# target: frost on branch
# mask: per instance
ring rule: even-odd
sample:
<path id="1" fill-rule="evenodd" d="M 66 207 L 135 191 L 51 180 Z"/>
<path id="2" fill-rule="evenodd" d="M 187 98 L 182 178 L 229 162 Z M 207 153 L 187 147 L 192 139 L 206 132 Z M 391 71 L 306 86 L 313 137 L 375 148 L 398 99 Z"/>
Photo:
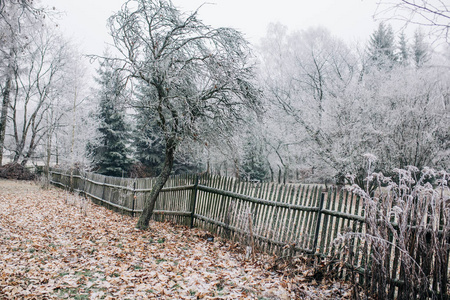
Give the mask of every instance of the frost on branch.
<path id="1" fill-rule="evenodd" d="M 156 184 L 137 226 L 142 229 L 147 227 L 157 197 L 173 168 L 175 151 L 181 142 L 190 139 L 206 144 L 232 136 L 233 132 L 246 116 L 259 110 L 259 92 L 254 83 L 253 65 L 248 62 L 252 59 L 250 48 L 240 32 L 230 28 L 213 28 L 206 25 L 198 19 L 197 11 L 187 15 L 180 11 L 169 1 L 133 0 L 125 3 L 120 11 L 111 16 L 108 22 L 114 44 L 122 56 L 116 59 L 129 80 L 134 81 L 146 89 L 145 105 L 136 104 L 155 116 L 155 123 L 159 126 L 164 146 L 165 160 Z"/>

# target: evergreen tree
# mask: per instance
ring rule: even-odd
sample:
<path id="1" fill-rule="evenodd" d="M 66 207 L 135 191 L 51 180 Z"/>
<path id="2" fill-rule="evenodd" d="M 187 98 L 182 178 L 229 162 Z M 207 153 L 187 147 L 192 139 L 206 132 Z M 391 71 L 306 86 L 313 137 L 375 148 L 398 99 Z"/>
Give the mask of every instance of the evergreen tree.
<path id="1" fill-rule="evenodd" d="M 92 157 L 94 167 L 98 173 L 110 176 L 127 176 L 133 159 L 129 158 L 129 138 L 128 127 L 125 121 L 125 87 L 121 80 L 121 77 L 114 64 L 107 60 L 104 60 L 97 71 L 99 77 L 95 79 L 100 86 L 97 92 L 99 99 L 99 109 L 97 115 L 99 125 L 97 129 L 99 138 L 94 142 L 88 145 L 90 153 Z"/>
<path id="2" fill-rule="evenodd" d="M 393 64 L 396 60 L 395 51 L 395 47 L 394 34 L 391 25 L 385 25 L 384 23 L 380 23 L 377 30 L 373 33 L 370 39 L 368 51 L 369 51 L 369 55 L 374 64 L 375 65 L 380 68 L 385 68 L 383 67 L 391 68 Z"/>
<path id="3" fill-rule="evenodd" d="M 413 49 L 414 61 L 416 65 L 416 67 L 420 67 L 429 60 L 428 50 L 428 46 L 426 42 L 424 40 L 424 36 L 420 28 L 415 31 L 413 45 Z"/>
<path id="4" fill-rule="evenodd" d="M 135 158 L 137 159 L 138 163 L 135 176 L 140 177 L 153 177 L 158 175 L 161 171 L 162 166 L 164 162 L 164 149 L 165 149 L 162 138 L 161 139 L 162 134 L 160 129 L 155 122 L 155 117 L 151 114 L 146 114 L 144 110 L 140 109 L 141 105 L 137 106 L 137 112 L 135 116 L 135 122 L 136 126 L 133 132 L 133 142 L 135 150 Z"/>
<path id="5" fill-rule="evenodd" d="M 405 35 L 403 31 L 400 35 L 399 40 L 399 51 L 398 58 L 399 62 L 403 65 L 408 65 L 410 57 L 410 55 L 407 43 L 406 35 Z"/>
<path id="6" fill-rule="evenodd" d="M 157 119 L 156 112 L 147 110 L 150 104 L 148 100 L 158 96 L 151 93 L 153 92 L 141 85 L 138 88 L 137 96 L 135 121 L 136 126 L 133 132 L 133 143 L 135 151 L 135 157 L 138 162 L 133 171 L 133 176 L 140 177 L 156 177 L 161 171 L 163 166 L 165 155 L 165 149 L 162 130 L 157 123 Z M 174 163 L 172 173 L 177 174 L 196 173 L 202 171 L 197 167 L 199 158 L 194 159 L 187 159 L 193 155 L 188 156 L 177 152 L 174 159 Z"/>
<path id="7" fill-rule="evenodd" d="M 241 176 L 243 179 L 256 180 L 262 181 L 268 178 L 269 174 L 269 168 L 267 160 L 264 154 L 264 150 L 262 144 L 258 142 L 251 138 L 248 138 L 246 143 L 244 144 L 243 151 L 244 151 L 241 166 L 242 172 Z"/>

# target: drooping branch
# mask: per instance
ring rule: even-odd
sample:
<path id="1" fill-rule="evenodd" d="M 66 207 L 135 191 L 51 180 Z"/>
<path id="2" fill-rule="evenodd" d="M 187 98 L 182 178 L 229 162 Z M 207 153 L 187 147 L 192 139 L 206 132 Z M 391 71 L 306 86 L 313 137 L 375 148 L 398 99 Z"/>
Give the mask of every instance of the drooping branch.
<path id="1" fill-rule="evenodd" d="M 136 106 L 146 109 L 149 116 L 154 116 L 165 142 L 165 164 L 159 179 L 159 185 L 164 184 L 171 171 L 174 151 L 181 142 L 188 139 L 201 140 L 211 140 L 231 134 L 246 113 L 258 111 L 259 104 L 259 91 L 253 81 L 253 68 L 249 61 L 251 54 L 248 44 L 238 31 L 228 28 L 213 28 L 204 24 L 198 19 L 197 11 L 187 14 L 180 12 L 170 1 L 160 0 L 128 0 L 121 9 L 108 20 L 111 35 L 121 55 L 119 59 L 128 77 L 146 90 L 145 106 L 137 102 Z M 138 224 L 141 229 L 146 227 L 159 191 L 156 187 L 147 205 L 146 212 Z"/>

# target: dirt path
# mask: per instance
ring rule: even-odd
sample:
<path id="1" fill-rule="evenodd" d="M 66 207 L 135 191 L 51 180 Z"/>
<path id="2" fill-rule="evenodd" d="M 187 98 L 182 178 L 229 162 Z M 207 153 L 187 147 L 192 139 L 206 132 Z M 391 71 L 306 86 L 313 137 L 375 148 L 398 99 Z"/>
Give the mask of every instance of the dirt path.
<path id="1" fill-rule="evenodd" d="M 291 280 L 283 279 L 280 275 L 267 271 L 262 262 L 257 266 L 244 262 L 240 254 L 228 250 L 230 245 L 218 239 L 214 242 L 209 242 L 202 238 L 204 232 L 164 223 L 151 222 L 149 231 L 141 231 L 134 228 L 136 219 L 125 217 L 58 189 L 44 191 L 32 183 L 0 180 L 0 299 L 56 299 L 60 298 L 83 299 L 296 299 Z M 302 286 L 302 294 L 307 298 L 337 298 L 347 292 L 336 285 L 332 290 L 319 286 L 308 285 Z M 260 262 L 269 258 L 261 256 Z"/>

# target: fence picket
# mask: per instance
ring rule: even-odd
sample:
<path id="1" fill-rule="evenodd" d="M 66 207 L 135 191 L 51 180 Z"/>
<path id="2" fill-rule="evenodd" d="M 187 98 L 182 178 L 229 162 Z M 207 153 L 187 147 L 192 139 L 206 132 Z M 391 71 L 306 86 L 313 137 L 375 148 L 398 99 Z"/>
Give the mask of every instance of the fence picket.
<path id="1" fill-rule="evenodd" d="M 309 233 L 308 234 L 305 245 L 305 249 L 307 249 L 314 253 L 315 249 L 312 249 L 312 241 L 314 237 L 311 235 L 312 231 L 311 232 L 314 221 L 314 214 L 316 213 L 310 213 L 312 214 L 307 214 L 305 228 L 305 232 Z M 317 193 L 317 187 L 313 187 L 310 191 L 309 196 L 308 194 L 309 200 L 309 205 L 307 206 L 313 207 L 317 207 L 316 195 Z"/>

